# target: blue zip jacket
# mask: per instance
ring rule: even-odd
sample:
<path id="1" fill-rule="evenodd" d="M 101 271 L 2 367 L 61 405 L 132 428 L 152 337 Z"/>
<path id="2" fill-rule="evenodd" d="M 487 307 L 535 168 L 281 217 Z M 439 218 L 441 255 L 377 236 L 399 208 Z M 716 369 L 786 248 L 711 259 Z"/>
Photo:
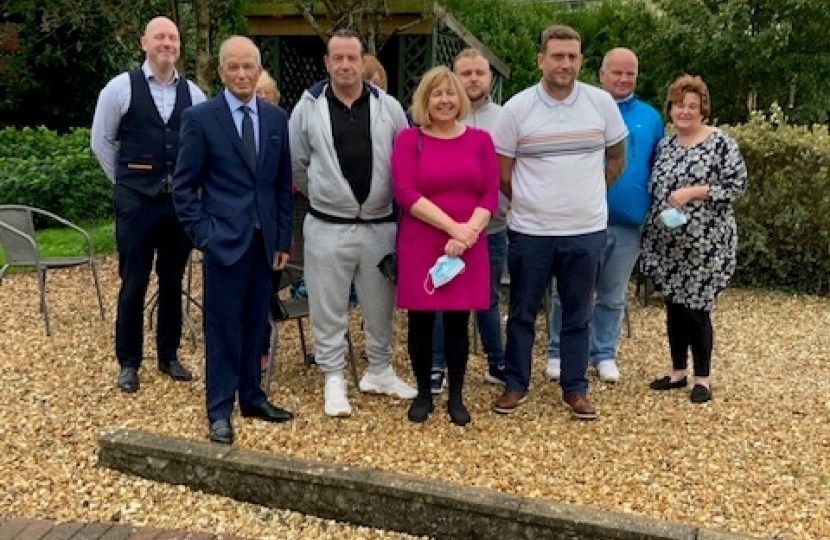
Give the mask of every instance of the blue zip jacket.
<path id="1" fill-rule="evenodd" d="M 660 115 L 653 107 L 632 95 L 617 103 L 629 132 L 626 144 L 627 153 L 625 170 L 608 191 L 607 198 L 609 217 L 608 226 L 620 226 L 641 227 L 651 203 L 651 197 L 648 190 L 648 185 L 655 149 L 664 135 L 664 127 Z"/>

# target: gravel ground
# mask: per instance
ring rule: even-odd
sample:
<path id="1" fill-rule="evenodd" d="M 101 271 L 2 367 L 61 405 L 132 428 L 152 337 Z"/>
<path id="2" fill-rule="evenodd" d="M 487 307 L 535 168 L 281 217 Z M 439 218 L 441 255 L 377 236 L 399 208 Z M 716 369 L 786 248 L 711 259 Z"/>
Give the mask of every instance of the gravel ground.
<path id="1" fill-rule="evenodd" d="M 472 356 L 466 395 L 474 422 L 466 428 L 452 427 L 440 401 L 435 414 L 422 426 L 406 422 L 407 402 L 349 391 L 355 413 L 350 419 L 328 419 L 322 412 L 322 379 L 317 371 L 303 368 L 293 324 L 283 328 L 272 400 L 298 415 L 292 423 L 276 426 L 235 417 L 237 447 L 410 474 L 532 497 L 789 540 L 830 539 L 830 300 L 820 298 L 734 290 L 725 294 L 714 316 L 716 339 L 713 374 L 714 402 L 701 406 L 690 404 L 687 393 L 654 394 L 646 383 L 668 369 L 663 311 L 658 298 L 649 307 L 631 306 L 633 336 L 622 340 L 619 360 L 624 380 L 615 386 L 598 383 L 592 369 L 590 396 L 600 410 L 600 420 L 590 423 L 572 421 L 559 402 L 559 387 L 543 380 L 543 338 L 537 343 L 532 388 L 528 401 L 514 414 L 503 418 L 489 411 L 498 389 L 483 383 L 484 359 Z M 176 486 L 151 482 L 96 467 L 97 436 L 108 427 L 120 426 L 203 440 L 206 436 L 202 380 L 190 384 L 174 383 L 156 372 L 152 340 L 148 340 L 141 392 L 130 397 L 116 390 L 112 337 L 117 284 L 115 260 L 108 258 L 100 262 L 108 320 L 98 319 L 88 268 L 50 273 L 47 293 L 55 335 L 47 339 L 37 309 L 37 289 L 34 275 L 7 276 L 0 287 L 4 316 L 0 353 L 0 515 L 128 523 L 266 538 L 412 538 L 401 534 L 351 526 L 286 511 L 268 509 Z M 396 368 L 411 380 L 405 353 L 404 317 L 398 313 Z M 194 350 L 187 341 L 180 359 L 197 372 L 202 371 L 202 339 Z M 363 345 L 353 316 L 355 342 L 359 351 Z"/>

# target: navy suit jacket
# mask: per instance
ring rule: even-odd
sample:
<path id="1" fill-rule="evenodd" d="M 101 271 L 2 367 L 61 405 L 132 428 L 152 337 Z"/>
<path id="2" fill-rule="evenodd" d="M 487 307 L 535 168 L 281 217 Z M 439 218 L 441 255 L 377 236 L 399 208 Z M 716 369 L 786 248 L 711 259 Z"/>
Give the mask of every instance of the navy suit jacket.
<path id="1" fill-rule="evenodd" d="M 260 223 L 270 267 L 276 251 L 290 252 L 293 221 L 292 175 L 286 111 L 257 98 L 259 118 L 259 147 L 257 168 L 253 170 L 245 159 L 243 143 L 235 125 L 224 92 L 214 98 L 185 110 L 181 118 L 180 142 L 177 164 L 173 177 L 173 200 L 180 222 L 196 247 L 212 255 L 222 265 L 235 264 L 250 245 L 257 219 Z"/>

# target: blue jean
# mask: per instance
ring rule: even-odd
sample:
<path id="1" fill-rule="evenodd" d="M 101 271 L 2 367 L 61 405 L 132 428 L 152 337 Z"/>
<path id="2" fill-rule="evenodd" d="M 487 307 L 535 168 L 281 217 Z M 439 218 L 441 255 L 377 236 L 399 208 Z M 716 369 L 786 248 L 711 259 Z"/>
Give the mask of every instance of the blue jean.
<path id="1" fill-rule="evenodd" d="M 476 317 L 483 348 L 489 365 L 495 367 L 503 365 L 504 361 L 504 352 L 502 336 L 500 308 L 501 290 L 501 280 L 504 270 L 507 247 L 507 231 L 504 230 L 487 235 L 490 270 L 490 303 L 488 309 L 476 311 Z M 444 369 L 446 365 L 443 348 L 444 339 L 443 318 L 439 312 L 436 317 L 433 333 L 433 369 Z"/>
<path id="2" fill-rule="evenodd" d="M 621 333 L 626 303 L 627 286 L 640 252 L 640 227 L 609 226 L 607 240 L 601 261 L 599 275 L 597 280 L 596 295 L 591 322 L 591 336 L 590 357 L 594 365 L 604 360 L 615 360 L 617 344 Z M 554 285 L 553 288 L 549 324 L 548 358 L 560 358 L 560 342 L 562 307 Z"/>
<path id="3" fill-rule="evenodd" d="M 561 356 L 562 366 L 560 382 L 564 395 L 586 395 L 588 384 L 586 376 L 590 344 L 590 324 L 594 290 L 602 251 L 606 241 L 606 230 L 598 232 L 571 236 L 533 236 L 508 231 L 508 268 L 511 275 L 509 316 L 507 326 L 506 365 L 505 374 L 507 390 L 526 392 L 529 386 L 536 317 L 551 280 L 555 276 L 562 305 Z"/>

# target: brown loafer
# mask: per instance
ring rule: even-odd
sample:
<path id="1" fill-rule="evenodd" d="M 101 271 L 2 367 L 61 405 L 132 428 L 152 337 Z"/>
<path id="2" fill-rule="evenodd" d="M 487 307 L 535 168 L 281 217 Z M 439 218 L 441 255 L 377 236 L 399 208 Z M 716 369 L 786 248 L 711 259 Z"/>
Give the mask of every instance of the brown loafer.
<path id="1" fill-rule="evenodd" d="M 593 420 L 597 418 L 597 412 L 595 408 L 585 396 L 576 394 L 572 394 L 564 397 L 563 402 L 571 411 L 573 416 L 581 420 Z"/>
<path id="2" fill-rule="evenodd" d="M 518 406 L 526 400 L 526 392 L 514 390 L 505 389 L 501 396 L 495 402 L 493 409 L 496 413 L 503 414 L 509 414 L 515 411 Z"/>

